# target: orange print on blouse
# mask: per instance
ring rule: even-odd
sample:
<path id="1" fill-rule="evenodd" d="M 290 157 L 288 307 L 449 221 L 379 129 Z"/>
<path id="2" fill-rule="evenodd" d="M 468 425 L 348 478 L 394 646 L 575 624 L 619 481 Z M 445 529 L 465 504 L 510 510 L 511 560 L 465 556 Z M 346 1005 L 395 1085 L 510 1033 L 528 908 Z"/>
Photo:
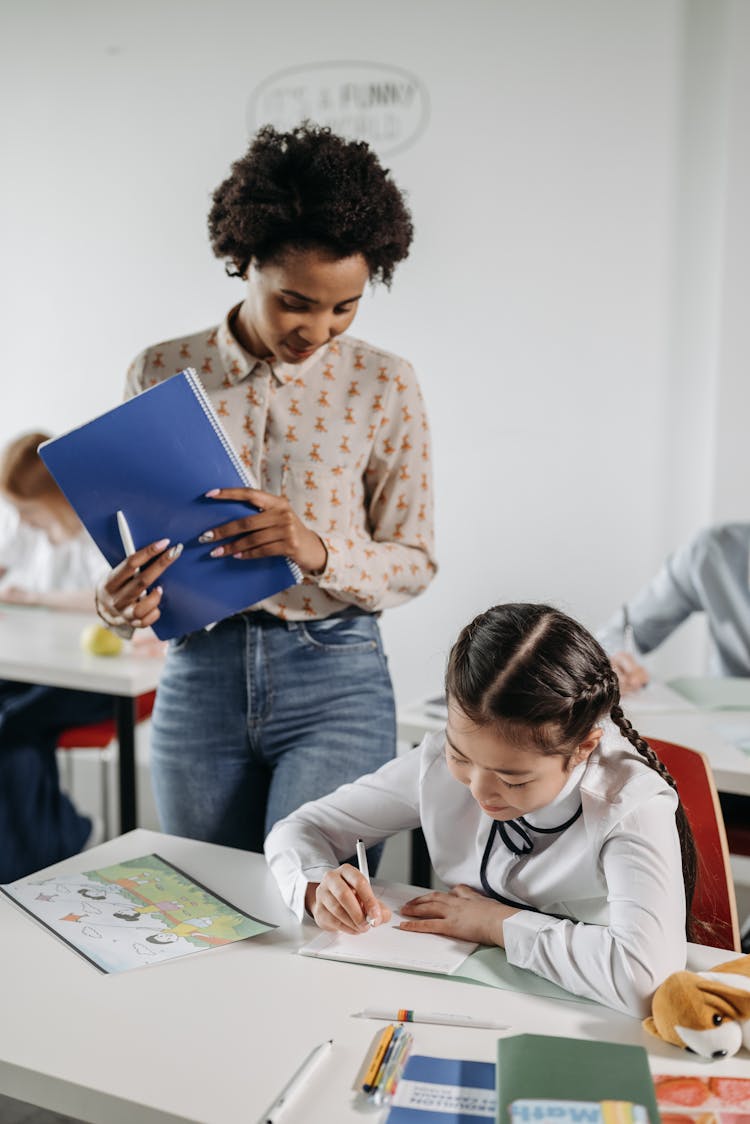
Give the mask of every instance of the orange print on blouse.
<path id="1" fill-rule="evenodd" d="M 217 409 L 217 414 L 222 417 L 226 417 L 229 416 L 229 411 L 226 404 L 226 400 L 220 400 Z"/>
<path id="2" fill-rule="evenodd" d="M 331 506 L 335 507 L 340 506 L 341 502 L 338 497 L 338 488 L 332 488 L 330 494 L 330 502 Z"/>
<path id="3" fill-rule="evenodd" d="M 294 416 L 301 416 L 301 411 L 299 408 L 299 399 L 291 399 L 289 410 L 290 414 Z"/>
<path id="4" fill-rule="evenodd" d="M 211 357 L 206 356 L 204 360 L 201 367 L 201 374 L 212 374 L 212 361 Z"/>
<path id="5" fill-rule="evenodd" d="M 307 501 L 305 505 L 304 519 L 315 522 L 317 521 L 317 517 L 313 505 L 313 501 Z"/>
<path id="6" fill-rule="evenodd" d="M 156 352 L 154 357 L 152 361 L 152 366 L 156 369 L 163 369 L 165 365 L 163 357 L 163 352 Z"/>
<path id="7" fill-rule="evenodd" d="M 378 377 L 378 381 L 384 383 L 389 382 L 389 376 L 387 372 L 387 367 L 381 366 L 379 369 Z"/>
<path id="8" fill-rule="evenodd" d="M 207 338 L 206 343 L 208 347 L 217 347 L 217 329 L 213 329 L 209 334 Z"/>
<path id="9" fill-rule="evenodd" d="M 349 444 L 349 439 L 347 435 L 343 435 L 340 443 L 338 449 L 343 453 L 350 453 L 351 451 Z"/>
<path id="10" fill-rule="evenodd" d="M 317 489 L 317 484 L 316 484 L 313 470 L 305 470 L 305 481 L 304 483 L 305 489 L 310 490 Z"/>
<path id="11" fill-rule="evenodd" d="M 360 392 L 358 386 L 358 380 L 351 380 L 348 390 L 348 397 L 360 396 Z"/>
<path id="12" fill-rule="evenodd" d="M 407 389 L 408 385 L 399 375 L 396 375 L 395 381 L 398 393 L 403 393 Z"/>
<path id="13" fill-rule="evenodd" d="M 313 443 L 312 447 L 309 454 L 309 459 L 315 462 L 322 462 L 322 458 L 319 452 L 320 447 L 319 443 Z"/>
<path id="14" fill-rule="evenodd" d="M 333 373 L 333 363 L 327 363 L 324 368 L 322 377 L 328 381 L 335 381 L 335 376 Z"/>
<path id="15" fill-rule="evenodd" d="M 297 426 L 293 425 L 289 425 L 286 432 L 285 437 L 286 442 L 295 443 L 299 440 L 298 439 L 295 432 Z"/>
<path id="16" fill-rule="evenodd" d="M 360 353 L 355 353 L 355 357 L 354 368 L 358 370 L 365 370 L 365 364 L 363 360 L 363 355 Z"/>
<path id="17" fill-rule="evenodd" d="M 321 432 L 325 433 L 328 432 L 327 428 L 321 415 L 316 418 L 315 428 L 316 432 Z"/>
<path id="18" fill-rule="evenodd" d="M 328 396 L 328 390 L 322 389 L 318 397 L 317 402 L 318 405 L 323 408 L 329 408 L 330 404 Z"/>
<path id="19" fill-rule="evenodd" d="M 189 359 L 191 356 L 189 347 L 187 343 L 183 343 L 180 348 L 179 354 L 181 358 L 185 359 Z"/>

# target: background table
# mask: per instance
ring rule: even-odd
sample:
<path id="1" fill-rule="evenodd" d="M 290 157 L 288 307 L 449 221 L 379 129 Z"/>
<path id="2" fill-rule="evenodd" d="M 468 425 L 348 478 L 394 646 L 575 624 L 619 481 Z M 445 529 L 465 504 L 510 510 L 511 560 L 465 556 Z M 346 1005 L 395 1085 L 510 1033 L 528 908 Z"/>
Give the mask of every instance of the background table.
<path id="1" fill-rule="evenodd" d="M 750 741 L 750 711 L 707 711 L 699 709 L 682 696 L 661 684 L 655 684 L 635 694 L 623 697 L 623 710 L 641 734 L 700 750 L 708 756 L 718 792 L 750 797 L 750 756 L 730 741 L 725 731 L 732 727 L 738 730 L 746 730 Z M 398 711 L 398 740 L 411 745 L 419 744 L 426 734 L 444 729 L 445 720 L 437 699 L 424 699 Z M 411 879 L 415 884 L 430 885 L 431 865 L 421 831 L 417 829 L 411 836 Z"/>
<path id="2" fill-rule="evenodd" d="M 49 686 L 92 691 L 113 697 L 119 747 L 118 756 L 120 831 L 128 831 L 137 825 L 137 806 L 135 776 L 135 697 L 156 688 L 163 664 L 162 658 L 131 655 L 126 647 L 120 655 L 113 657 L 94 656 L 81 650 L 80 639 L 83 629 L 97 620 L 96 615 L 32 607 L 0 605 L 0 678 Z"/>
<path id="3" fill-rule="evenodd" d="M 288 1104 L 284 1124 L 381 1124 L 383 1113 L 363 1108 L 352 1086 L 363 1059 L 383 1023 L 352 1017 L 367 1005 L 453 1012 L 505 1021 L 508 1032 L 415 1024 L 415 1052 L 494 1061 L 497 1037 L 505 1033 L 539 1032 L 638 1044 L 647 1047 L 654 1072 L 750 1076 L 750 1058 L 742 1054 L 710 1066 L 645 1034 L 638 1020 L 593 1004 L 561 1001 L 468 984 L 462 981 L 296 956 L 295 951 L 315 931 L 310 921 L 300 927 L 282 903 L 262 856 L 140 829 L 49 869 L 56 872 L 90 869 L 156 851 L 219 894 L 258 917 L 280 924 L 277 930 L 228 947 L 199 952 L 176 962 L 105 976 L 0 895 L 0 1088 L 8 1095 L 99 1124 L 226 1124 L 237 1121 L 255 1123 L 311 1049 L 324 1039 L 334 1038 L 333 1053 L 312 1077 L 300 1099 Z M 703 969 L 732 956 L 719 950 L 691 947 L 691 966 Z"/>

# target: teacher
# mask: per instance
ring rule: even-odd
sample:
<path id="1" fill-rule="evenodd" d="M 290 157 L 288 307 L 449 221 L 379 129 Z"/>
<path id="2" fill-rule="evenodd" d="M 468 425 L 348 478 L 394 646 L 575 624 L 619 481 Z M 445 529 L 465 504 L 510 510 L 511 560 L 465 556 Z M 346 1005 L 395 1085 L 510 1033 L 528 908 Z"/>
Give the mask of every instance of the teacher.
<path id="1" fill-rule="evenodd" d="M 395 267 L 408 253 L 414 229 L 402 194 L 365 142 L 351 142 L 307 122 L 288 133 L 264 126 L 214 194 L 208 222 L 213 251 L 245 285 L 244 297 L 218 326 L 149 347 L 136 358 L 127 375 L 127 395 L 136 394 L 188 366 L 195 368 L 237 452 L 258 487 L 215 491 L 216 517 L 200 538 L 213 546 L 212 556 L 232 555 L 238 567 L 259 556 L 286 555 L 303 570 L 303 582 L 215 625 L 171 642 L 153 716 L 152 767 L 158 810 L 165 831 L 260 852 L 270 826 L 300 805 L 377 768 L 396 753 L 395 702 L 377 620 L 381 612 L 421 594 L 435 573 L 430 441 L 422 396 L 410 363 L 347 334 L 368 282 L 390 285 Z M 97 591 L 100 616 L 117 626 L 147 627 L 159 617 L 158 575 L 171 561 L 155 547 L 136 552 L 112 571 Z M 221 499 L 242 499 L 262 510 L 230 523 L 222 522 Z M 206 479 L 207 493 L 219 483 Z"/>

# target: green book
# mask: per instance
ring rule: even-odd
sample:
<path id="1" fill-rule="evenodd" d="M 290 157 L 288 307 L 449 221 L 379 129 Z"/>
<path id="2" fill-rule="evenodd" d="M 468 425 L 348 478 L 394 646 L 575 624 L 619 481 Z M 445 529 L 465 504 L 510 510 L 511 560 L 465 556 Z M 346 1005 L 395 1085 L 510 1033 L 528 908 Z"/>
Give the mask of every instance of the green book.
<path id="1" fill-rule="evenodd" d="M 521 1034 L 500 1038 L 497 1045 L 497 1124 L 510 1124 L 509 1106 L 515 1101 L 531 1098 L 584 1101 L 621 1100 L 644 1106 L 648 1112 L 650 1124 L 661 1124 L 646 1050 L 642 1047 L 610 1042 L 531 1034 Z"/>

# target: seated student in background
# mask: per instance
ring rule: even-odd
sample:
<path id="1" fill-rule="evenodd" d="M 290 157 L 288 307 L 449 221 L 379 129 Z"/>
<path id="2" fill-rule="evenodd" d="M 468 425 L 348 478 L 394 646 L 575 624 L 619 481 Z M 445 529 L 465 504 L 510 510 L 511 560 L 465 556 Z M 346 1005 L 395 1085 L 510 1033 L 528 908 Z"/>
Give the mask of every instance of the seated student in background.
<path id="1" fill-rule="evenodd" d="M 638 689 L 648 681 L 648 674 L 637 657 L 654 650 L 685 620 L 694 612 L 704 611 L 712 643 L 711 668 L 712 674 L 727 676 L 750 676 L 750 584 L 749 579 L 750 523 L 733 523 L 706 528 L 671 555 L 648 585 L 641 590 L 597 632 L 597 638 L 610 655 L 624 693 Z M 626 625 L 630 631 L 636 652 L 630 652 L 625 641 Z"/>
<path id="2" fill-rule="evenodd" d="M 671 776 L 623 714 L 617 677 L 603 649 L 581 625 L 546 605 L 508 604 L 487 610 L 464 629 L 450 653 L 446 679 L 449 718 L 445 731 L 428 735 L 417 749 L 321 799 L 305 805 L 274 826 L 266 841 L 265 852 L 285 900 L 301 919 L 306 909 L 322 929 L 361 933 L 391 917 L 359 870 L 343 861 L 360 836 L 367 846 L 421 824 L 435 871 L 453 890 L 426 893 L 407 903 L 403 928 L 504 947 L 510 964 L 531 970 L 572 992 L 640 1017 L 647 1013 L 654 988 L 671 972 L 684 968 L 696 863 L 694 841 Z"/>
<path id="3" fill-rule="evenodd" d="M 92 840 L 92 820 L 80 814 L 60 788 L 55 751 L 58 735 L 64 728 L 112 718 L 112 702 L 104 695 L 0 679 L 0 882 L 11 881 L 78 852 Z M 0 457 L 0 495 L 18 512 L 17 526 L 4 519 L 7 537 L 0 545 L 0 565 L 5 571 L 0 584 L 0 600 L 94 611 L 94 586 L 108 567 L 35 451 L 47 434 L 30 432 L 9 443 Z"/>

